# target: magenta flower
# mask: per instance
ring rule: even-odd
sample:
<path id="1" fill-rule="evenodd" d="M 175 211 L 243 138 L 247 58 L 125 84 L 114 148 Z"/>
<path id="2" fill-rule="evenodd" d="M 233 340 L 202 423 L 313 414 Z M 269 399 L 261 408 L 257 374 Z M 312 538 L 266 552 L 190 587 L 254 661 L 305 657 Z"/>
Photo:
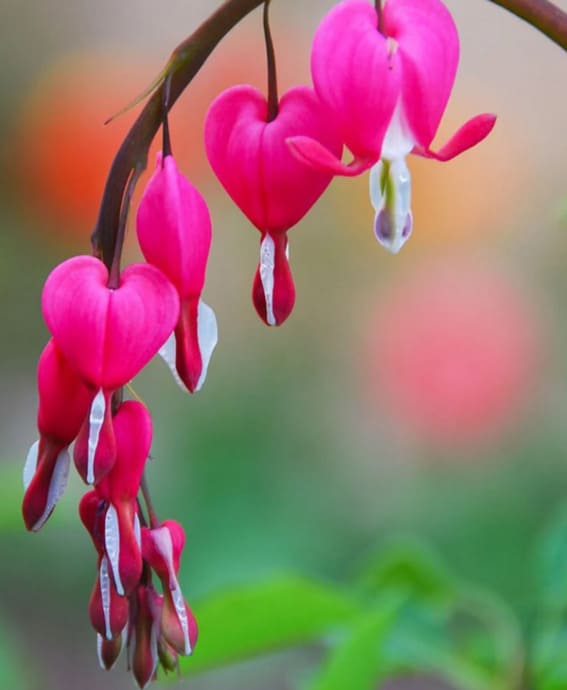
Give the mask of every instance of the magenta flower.
<path id="1" fill-rule="evenodd" d="M 22 509 L 26 526 L 29 530 L 38 531 L 49 517 L 66 487 L 70 461 L 68 449 L 77 436 L 91 404 L 93 394 L 70 367 L 63 355 L 51 339 L 44 349 L 38 363 L 38 390 L 39 396 L 38 419 L 39 441 L 35 442 L 28 453 L 23 475 L 25 492 Z"/>
<path id="2" fill-rule="evenodd" d="M 213 310 L 201 300 L 211 240 L 211 219 L 206 203 L 196 188 L 179 172 L 173 156 L 159 154 L 155 171 L 144 192 L 137 214 L 137 234 L 141 249 L 147 261 L 161 270 L 177 289 L 181 306 L 179 319 L 174 332 L 160 352 L 182 386 L 191 392 L 198 391 L 203 385 L 211 356 L 217 342 L 217 322 Z"/>
<path id="3" fill-rule="evenodd" d="M 392 252 L 397 253 L 412 232 L 413 222 L 410 205 L 411 188 L 410 175 L 405 160 L 409 152 L 445 162 L 479 143 L 493 128 L 496 116 L 488 114 L 479 115 L 465 123 L 441 149 L 433 151 L 431 146 L 447 104 L 454 83 L 459 57 L 459 41 L 456 27 L 449 12 L 440 0 L 388 0 L 383 9 L 381 33 L 375 7 L 364 0 L 345 0 L 331 10 L 318 28 L 313 43 L 311 61 L 312 76 L 317 94 L 333 114 L 344 142 L 355 158 L 347 166 L 314 138 L 292 137 L 288 142 L 297 157 L 318 169 L 348 176 L 356 175 L 373 166 L 370 178 L 371 200 L 376 212 L 375 233 L 378 240 Z"/>
<path id="4" fill-rule="evenodd" d="M 173 520 L 165 520 L 161 526 L 153 529 L 142 528 L 142 551 L 144 559 L 152 568 L 161 580 L 163 589 L 163 598 L 161 614 L 161 632 L 166 642 L 179 654 L 190 655 L 197 641 L 198 632 L 196 621 L 189 607 L 183 597 L 177 577 L 179 571 L 181 554 L 185 544 L 185 536 L 182 526 Z"/>
<path id="5" fill-rule="evenodd" d="M 177 321 L 179 313 L 179 300 L 176 290 L 162 273 L 152 265 L 136 264 L 125 269 L 121 275 L 119 287 L 115 289 L 108 288 L 108 271 L 100 260 L 87 256 L 79 256 L 68 260 L 56 267 L 46 281 L 42 298 L 44 318 L 57 346 L 83 383 L 96 392 L 89 411 L 87 425 L 75 448 L 75 462 L 82 477 L 89 484 L 97 483 L 111 469 L 115 459 L 110 404 L 110 397 L 114 391 L 129 382 L 162 347 Z"/>
<path id="6" fill-rule="evenodd" d="M 327 188 L 335 171 L 316 170 L 297 160 L 286 145 L 286 139 L 302 135 L 318 142 L 335 156 L 341 156 L 342 147 L 337 133 L 320 101 L 312 90 L 305 87 L 293 88 L 282 97 L 276 118 L 269 121 L 267 100 L 259 91 L 249 86 L 236 86 L 222 93 L 211 105 L 205 122 L 205 145 L 210 164 L 229 195 L 250 221 L 261 233 L 260 259 L 254 282 L 253 301 L 260 317 L 270 326 L 279 325 L 289 316 L 295 301 L 295 289 L 288 261 L 288 246 L 287 231 L 301 220 Z"/>
<path id="7" fill-rule="evenodd" d="M 104 502 L 100 509 L 101 522 L 104 519 L 104 549 L 117 591 L 121 595 L 130 594 L 137 585 L 142 573 L 141 530 L 138 514 L 137 498 L 144 467 L 149 454 L 152 438 L 152 425 L 149 413 L 141 403 L 134 401 L 127 401 L 121 405 L 113 419 L 114 432 L 116 440 L 116 461 L 110 473 L 104 477 L 96 487 L 97 496 Z"/>
<path id="8" fill-rule="evenodd" d="M 104 531 L 104 515 L 100 508 L 105 506 L 95 489 L 94 490 L 87 493 L 82 499 L 79 505 L 79 513 L 81 520 L 91 537 L 98 555 L 97 564 L 97 578 L 95 582 L 89 603 L 89 616 L 93 627 L 101 638 L 108 641 L 116 639 L 126 633 L 129 616 L 129 599 L 119 593 L 112 577 L 112 570 L 105 552 Z"/>

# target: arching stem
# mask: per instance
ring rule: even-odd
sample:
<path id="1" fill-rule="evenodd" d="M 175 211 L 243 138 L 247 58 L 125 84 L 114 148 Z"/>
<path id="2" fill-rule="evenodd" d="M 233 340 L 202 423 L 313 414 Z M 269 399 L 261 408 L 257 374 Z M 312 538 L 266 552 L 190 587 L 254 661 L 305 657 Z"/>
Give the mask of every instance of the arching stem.
<path id="1" fill-rule="evenodd" d="M 277 76 L 274 47 L 269 22 L 269 12 L 270 0 L 265 0 L 263 14 L 263 23 L 267 61 L 268 83 L 268 122 L 272 121 L 277 117 L 279 109 L 279 103 L 277 81 Z"/>

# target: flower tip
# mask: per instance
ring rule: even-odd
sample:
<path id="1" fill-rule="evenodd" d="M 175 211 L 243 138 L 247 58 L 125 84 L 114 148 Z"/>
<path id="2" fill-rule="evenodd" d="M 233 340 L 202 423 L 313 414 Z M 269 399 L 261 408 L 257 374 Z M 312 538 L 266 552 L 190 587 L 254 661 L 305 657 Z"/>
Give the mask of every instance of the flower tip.
<path id="1" fill-rule="evenodd" d="M 374 233 L 379 243 L 388 251 L 392 254 L 398 254 L 411 235 L 413 230 L 413 217 L 411 211 L 406 216 L 401 232 L 396 232 L 392 220 L 391 216 L 386 209 L 383 209 L 376 214 L 374 224 Z"/>

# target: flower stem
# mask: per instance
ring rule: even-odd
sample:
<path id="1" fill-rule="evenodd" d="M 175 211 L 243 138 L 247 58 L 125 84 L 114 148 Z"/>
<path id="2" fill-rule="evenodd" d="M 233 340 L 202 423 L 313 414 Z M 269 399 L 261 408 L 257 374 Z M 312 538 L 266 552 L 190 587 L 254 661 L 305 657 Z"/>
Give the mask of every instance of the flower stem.
<path id="1" fill-rule="evenodd" d="M 116 289 L 119 287 L 121 258 L 125 237 L 129 211 L 134 190 L 137 182 L 144 168 L 138 165 L 130 174 L 120 210 L 119 223 L 113 253 L 108 282 L 109 289 Z"/>
<path id="2" fill-rule="evenodd" d="M 268 78 L 268 122 L 272 121 L 277 117 L 279 109 L 279 103 L 277 81 L 277 74 L 275 60 L 275 52 L 269 22 L 269 10 L 270 0 L 265 0 L 263 14 L 263 25 L 266 49 Z"/>
<path id="3" fill-rule="evenodd" d="M 99 254 L 110 271 L 113 262 L 118 236 L 123 195 L 133 170 L 145 168 L 148 149 L 162 122 L 162 110 L 164 82 L 158 86 L 127 135 L 115 157 L 107 179 L 99 213 L 93 236 L 94 253 Z M 169 110 L 202 66 L 221 39 L 242 19 L 253 10 L 261 5 L 264 0 L 226 0 L 197 30 L 176 48 L 172 55 L 167 73 L 171 83 L 171 90 L 168 105 Z"/>
<path id="4" fill-rule="evenodd" d="M 168 116 L 168 107 L 170 95 L 171 81 L 169 76 L 164 80 L 162 111 L 162 131 L 163 135 L 162 148 L 162 168 L 165 157 L 172 155 L 171 141 L 170 136 Z"/>
<path id="5" fill-rule="evenodd" d="M 155 511 L 153 505 L 150 492 L 145 473 L 144 473 L 141 480 L 140 487 L 141 492 L 146 506 L 150 528 L 154 529 L 160 526 L 160 522 L 158 519 Z"/>
<path id="6" fill-rule="evenodd" d="M 375 0 L 375 7 L 378 21 L 377 25 L 378 31 L 382 34 L 384 34 L 383 19 L 383 13 L 382 0 Z"/>
<path id="7" fill-rule="evenodd" d="M 565 50 L 567 50 L 567 13 L 548 0 L 488 0 L 502 7 L 527 22 L 540 31 Z"/>

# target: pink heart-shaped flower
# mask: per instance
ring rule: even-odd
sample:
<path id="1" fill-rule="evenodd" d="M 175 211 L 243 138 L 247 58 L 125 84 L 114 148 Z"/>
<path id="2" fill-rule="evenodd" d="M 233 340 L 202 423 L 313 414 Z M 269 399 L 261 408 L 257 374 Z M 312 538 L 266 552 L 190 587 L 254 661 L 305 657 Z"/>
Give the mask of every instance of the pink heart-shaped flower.
<path id="1" fill-rule="evenodd" d="M 305 136 L 318 141 L 340 159 L 342 145 L 331 119 L 314 92 L 306 87 L 295 87 L 282 96 L 277 117 L 268 123 L 266 98 L 256 89 L 249 86 L 236 86 L 222 93 L 211 105 L 205 122 L 205 145 L 211 166 L 230 196 L 252 223 L 262 232 L 284 232 L 293 226 L 305 215 L 326 189 L 334 175 L 306 165 L 293 155 L 286 142 L 289 137 Z"/>
<path id="2" fill-rule="evenodd" d="M 174 328 L 179 314 L 179 300 L 176 289 L 157 268 L 144 264 L 133 264 L 122 272 L 118 289 L 108 288 L 108 272 L 101 260 L 88 256 L 79 256 L 68 260 L 57 266 L 47 279 L 42 296 L 42 305 L 44 317 L 56 343 L 70 364 L 84 381 L 95 388 L 115 389 L 125 384 L 137 374 L 158 351 Z"/>

